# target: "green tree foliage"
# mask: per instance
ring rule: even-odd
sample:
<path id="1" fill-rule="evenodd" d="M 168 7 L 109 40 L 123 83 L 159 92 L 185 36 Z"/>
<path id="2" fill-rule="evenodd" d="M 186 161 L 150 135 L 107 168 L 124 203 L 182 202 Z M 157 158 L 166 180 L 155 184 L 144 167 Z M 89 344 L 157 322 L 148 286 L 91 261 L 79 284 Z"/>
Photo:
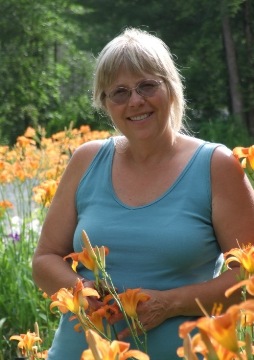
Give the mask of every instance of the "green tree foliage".
<path id="1" fill-rule="evenodd" d="M 188 109 L 187 115 L 191 128 L 197 131 L 206 123 L 220 120 L 229 124 L 234 117 L 239 117 L 241 126 L 246 126 L 250 134 L 254 135 L 254 2 L 250 0 L 224 0 L 219 2 L 214 0 L 179 0 L 175 1 L 163 0 L 85 0 L 59 0 L 38 2 L 27 0 L 0 0 L 0 57 L 1 61 L 0 74 L 0 139 L 15 140 L 16 136 L 21 134 L 26 126 L 39 124 L 45 126 L 49 134 L 65 127 L 72 121 L 76 128 L 82 123 L 90 124 L 94 128 L 107 127 L 107 121 L 94 112 L 91 105 L 91 80 L 94 58 L 104 45 L 127 26 L 136 26 L 155 33 L 167 43 L 175 57 L 176 62 L 185 80 Z M 227 29 L 232 41 L 231 50 L 235 55 L 236 72 L 230 71 L 229 60 L 233 60 L 227 51 L 224 22 L 227 17 Z M 235 91 L 232 93 L 232 80 L 236 79 L 236 74 L 239 80 L 235 82 Z M 241 97 L 240 107 L 236 109 L 235 105 Z"/>
<path id="2" fill-rule="evenodd" d="M 23 0 L 19 1 L 13 0 L 0 0 L 1 15 L 0 20 L 0 55 L 1 59 L 0 76 L 0 138 L 2 142 L 14 142 L 17 136 L 22 134 L 27 126 L 35 126 L 39 124 L 46 127 L 49 133 L 62 129 L 72 121 L 75 128 L 83 123 L 91 124 L 95 122 L 91 106 L 89 90 L 93 63 L 90 54 L 76 49 L 74 42 L 75 34 L 78 33 L 78 28 L 70 16 L 75 9 L 69 0 L 46 0 L 42 2 Z"/>

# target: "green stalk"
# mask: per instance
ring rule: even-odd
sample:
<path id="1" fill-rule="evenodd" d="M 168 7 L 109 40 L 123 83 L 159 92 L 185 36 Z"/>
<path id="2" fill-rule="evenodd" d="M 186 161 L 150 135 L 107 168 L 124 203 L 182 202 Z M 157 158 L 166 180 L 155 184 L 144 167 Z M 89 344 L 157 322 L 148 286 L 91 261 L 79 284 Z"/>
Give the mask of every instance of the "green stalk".
<path id="1" fill-rule="evenodd" d="M 111 278 L 109 274 L 106 272 L 105 267 L 101 266 L 100 260 L 99 259 L 98 264 L 98 265 L 102 273 L 102 277 L 103 281 L 104 282 L 109 293 L 111 294 L 118 306 L 123 315 L 131 334 L 137 348 L 138 349 L 140 349 L 140 344 L 143 348 L 143 350 L 147 352 L 147 343 L 146 345 L 147 338 L 145 330 L 142 327 L 141 329 L 143 332 L 145 336 L 145 343 L 143 344 L 138 335 L 134 331 L 132 327 L 129 319 L 123 307 L 119 297 L 117 293 Z"/>

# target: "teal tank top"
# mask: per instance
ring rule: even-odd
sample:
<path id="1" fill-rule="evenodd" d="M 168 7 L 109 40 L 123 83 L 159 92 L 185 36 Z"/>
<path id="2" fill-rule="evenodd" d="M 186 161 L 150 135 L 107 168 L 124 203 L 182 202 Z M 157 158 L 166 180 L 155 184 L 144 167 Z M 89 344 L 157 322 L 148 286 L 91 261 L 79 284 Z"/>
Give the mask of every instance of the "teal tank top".
<path id="1" fill-rule="evenodd" d="M 117 196 L 114 191 L 111 178 L 113 157 L 115 151 L 114 138 L 105 140 L 80 182 L 76 194 L 76 203 L 78 220 L 73 243 L 75 252 L 80 252 L 82 248 L 82 230 L 86 231 L 90 239 L 92 246 L 107 246 L 110 251 L 106 259 L 106 268 L 119 292 L 129 288 L 137 288 L 165 290 L 206 281 L 218 275 L 222 262 L 221 252 L 214 233 L 212 221 L 211 194 L 211 177 L 210 170 L 212 153 L 219 144 L 202 143 L 198 148 L 182 172 L 166 192 L 154 201 L 143 206 L 134 207 L 124 204 Z M 179 360 L 175 350 L 183 344 L 178 335 L 179 324 L 193 318 L 180 316 L 169 319 L 160 326 L 148 332 L 148 353 L 151 360 Z M 79 360 L 82 352 L 86 347 L 84 334 L 75 332 L 73 328 L 75 322 L 69 320 L 70 314 L 66 314 L 62 317 L 50 351 L 48 360 Z M 93 279 L 91 272 L 79 265 L 78 272 L 87 278 Z M 125 342 L 131 342 L 131 347 L 135 348 L 129 338 Z M 119 328 L 126 327 L 120 323 Z"/>

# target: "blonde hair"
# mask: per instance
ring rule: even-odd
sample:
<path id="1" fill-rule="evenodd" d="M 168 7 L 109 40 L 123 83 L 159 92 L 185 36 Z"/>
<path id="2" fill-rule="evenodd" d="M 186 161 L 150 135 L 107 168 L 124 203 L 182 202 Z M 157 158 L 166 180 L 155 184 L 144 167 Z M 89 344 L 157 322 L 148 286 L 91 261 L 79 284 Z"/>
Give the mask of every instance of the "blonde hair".
<path id="1" fill-rule="evenodd" d="M 122 33 L 107 44 L 100 53 L 97 59 L 94 80 L 93 102 L 96 109 L 105 110 L 105 92 L 117 78 L 120 67 L 124 66 L 133 73 L 139 75 L 145 73 L 158 76 L 163 79 L 169 91 L 169 100 L 171 103 L 171 126 L 173 130 L 178 131 L 184 128 L 183 123 L 183 118 L 185 110 L 185 101 L 183 91 L 183 86 L 180 75 L 177 68 L 174 63 L 172 56 L 168 47 L 162 40 L 146 31 L 134 28 L 126 28 Z"/>

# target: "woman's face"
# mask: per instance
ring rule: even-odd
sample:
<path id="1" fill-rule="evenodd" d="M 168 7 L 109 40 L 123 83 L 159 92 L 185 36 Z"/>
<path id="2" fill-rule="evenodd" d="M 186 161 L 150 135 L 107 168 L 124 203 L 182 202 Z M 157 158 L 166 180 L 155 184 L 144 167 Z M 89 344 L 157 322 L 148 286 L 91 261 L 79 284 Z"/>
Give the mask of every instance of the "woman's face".
<path id="1" fill-rule="evenodd" d="M 110 98 L 106 95 L 105 102 L 105 107 L 117 129 L 130 140 L 143 140 L 166 134 L 171 133 L 170 123 L 169 119 L 170 115 L 170 97 L 169 92 L 165 83 L 161 82 L 156 88 L 155 93 L 150 97 L 144 97 L 138 94 L 136 90 L 132 90 L 131 95 L 124 104 L 117 104 L 112 102 Z M 141 75 L 136 75 L 125 69 L 120 71 L 116 79 L 110 87 L 106 91 L 107 95 L 117 88 L 122 87 L 129 89 L 134 89 L 142 80 L 155 80 L 160 81 L 161 79 L 157 76 L 145 73 Z"/>

